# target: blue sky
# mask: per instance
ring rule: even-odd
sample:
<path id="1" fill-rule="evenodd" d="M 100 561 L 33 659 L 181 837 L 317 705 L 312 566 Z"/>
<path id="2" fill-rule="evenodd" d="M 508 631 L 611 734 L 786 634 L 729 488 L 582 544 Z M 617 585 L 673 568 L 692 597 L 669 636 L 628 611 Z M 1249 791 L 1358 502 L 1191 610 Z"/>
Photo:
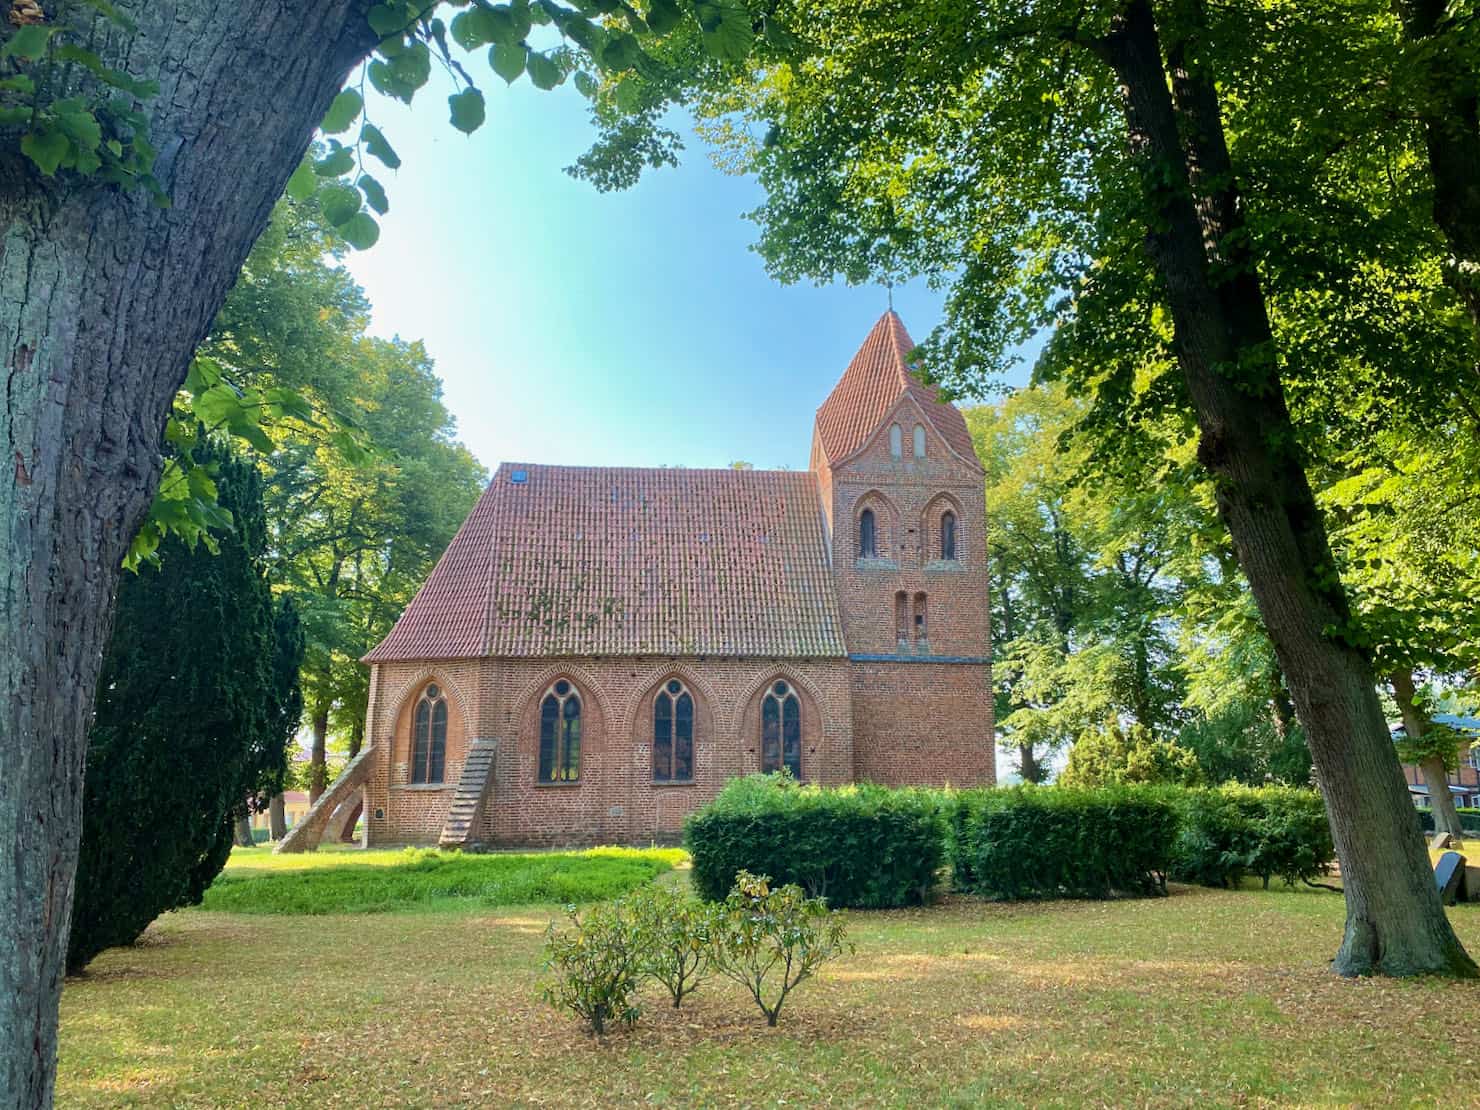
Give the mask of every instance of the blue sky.
<path id="1" fill-rule="evenodd" d="M 508 88 L 489 76 L 487 124 L 468 137 L 447 124 L 446 92 L 435 78 L 410 108 L 376 97 L 369 111 L 404 160 L 400 171 L 378 173 L 392 201 L 378 245 L 348 261 L 373 303 L 373 331 L 426 340 L 463 440 L 490 470 L 500 459 L 575 464 L 721 466 L 740 458 L 762 467 L 807 466 L 812 416 L 887 303 L 883 287 L 782 286 L 768 278 L 751 246 L 757 229 L 741 215 L 761 201 L 756 183 L 718 172 L 696 139 L 679 169 L 653 172 L 626 193 L 604 194 L 562 172 L 590 143 L 584 100 L 569 86 L 543 93 L 523 80 Z M 916 338 L 923 338 L 939 320 L 941 297 L 921 285 L 894 291 L 894 306 Z"/>

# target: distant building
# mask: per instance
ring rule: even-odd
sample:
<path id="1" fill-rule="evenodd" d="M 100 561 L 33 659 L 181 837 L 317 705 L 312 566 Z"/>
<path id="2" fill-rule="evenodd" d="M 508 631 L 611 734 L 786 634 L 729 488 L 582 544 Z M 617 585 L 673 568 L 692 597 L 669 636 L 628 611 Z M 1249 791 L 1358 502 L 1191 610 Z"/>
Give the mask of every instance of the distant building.
<path id="1" fill-rule="evenodd" d="M 892 311 L 879 320 L 816 417 L 807 472 L 570 467 L 504 463 L 397 626 L 373 652 L 365 747 L 287 850 L 306 847 L 363 796 L 367 842 L 517 845 L 650 841 L 677 837 L 685 816 L 737 775 L 786 769 L 803 781 L 975 786 L 995 781 L 984 476 L 961 413 L 911 376 L 906 359 L 914 344 Z"/>
<path id="2" fill-rule="evenodd" d="M 1457 806 L 1480 808 L 1480 718 L 1441 713 L 1433 716 L 1435 724 L 1445 725 L 1475 739 L 1461 749 L 1457 769 L 1447 776 L 1448 784 Z M 1415 806 L 1427 807 L 1431 804 L 1428 785 L 1420 768 L 1416 764 L 1403 763 L 1402 768 Z M 1404 738 L 1405 732 L 1400 724 L 1392 730 L 1395 740 Z"/>

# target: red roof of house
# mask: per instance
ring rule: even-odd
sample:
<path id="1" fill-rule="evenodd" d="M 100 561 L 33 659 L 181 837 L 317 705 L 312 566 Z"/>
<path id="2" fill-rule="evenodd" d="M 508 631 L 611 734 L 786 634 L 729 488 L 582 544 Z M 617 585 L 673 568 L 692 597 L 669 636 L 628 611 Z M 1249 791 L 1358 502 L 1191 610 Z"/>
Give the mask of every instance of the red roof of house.
<path id="1" fill-rule="evenodd" d="M 365 657 L 367 662 L 433 658 L 628 654 L 697 655 L 842 656 L 845 652 L 815 477 L 811 472 L 566 467 L 504 463 L 423 587 L 386 639 Z"/>
<path id="2" fill-rule="evenodd" d="M 908 355 L 915 346 L 898 315 L 891 310 L 881 317 L 864 341 L 836 387 L 816 413 L 816 430 L 828 460 L 835 464 L 860 450 L 906 393 L 917 402 L 931 424 L 952 449 L 970 462 L 977 462 L 972 438 L 961 413 L 953 406 L 940 400 L 936 388 L 922 384 L 909 370 Z"/>

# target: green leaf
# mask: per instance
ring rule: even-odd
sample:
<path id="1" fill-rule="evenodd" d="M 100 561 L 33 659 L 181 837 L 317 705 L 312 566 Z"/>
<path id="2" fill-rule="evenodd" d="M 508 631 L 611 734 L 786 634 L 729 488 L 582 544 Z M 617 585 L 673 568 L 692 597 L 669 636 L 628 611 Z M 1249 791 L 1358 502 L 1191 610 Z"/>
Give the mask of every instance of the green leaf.
<path id="1" fill-rule="evenodd" d="M 451 125 L 469 135 L 484 123 L 486 111 L 483 94 L 477 88 L 469 88 L 448 97 Z"/>
<path id="2" fill-rule="evenodd" d="M 264 394 L 265 401 L 276 411 L 277 416 L 291 417 L 307 422 L 312 422 L 314 418 L 313 406 L 297 391 L 287 387 L 278 386 L 267 389 Z"/>
<path id="3" fill-rule="evenodd" d="M 483 8 L 475 7 L 457 15 L 452 19 L 449 30 L 453 40 L 465 50 L 472 51 L 487 43 L 494 41 L 489 12 Z"/>
<path id="4" fill-rule="evenodd" d="M 526 60 L 526 67 L 531 81 L 538 89 L 551 90 L 561 83 L 564 75 L 559 64 L 543 53 L 530 51 Z"/>
<path id="5" fill-rule="evenodd" d="M 532 24 L 528 4 L 520 5 L 500 5 L 488 11 L 489 23 L 489 41 L 496 44 L 511 45 L 521 41 L 531 32 Z"/>
<path id="6" fill-rule="evenodd" d="M 748 57 L 754 37 L 748 8 L 738 0 L 695 0 L 695 14 L 701 26 L 705 48 L 711 54 L 720 59 L 738 61 Z"/>
<path id="7" fill-rule="evenodd" d="M 640 99 L 640 89 L 637 82 L 630 78 L 625 78 L 618 83 L 615 92 L 615 99 L 618 109 L 624 113 L 632 113 L 636 108 Z"/>
<path id="8" fill-rule="evenodd" d="M 80 151 L 94 151 L 101 142 L 102 134 L 101 127 L 97 119 L 85 102 L 79 98 L 68 98 L 57 102 L 53 105 L 59 125 L 69 138 Z"/>
<path id="9" fill-rule="evenodd" d="M 339 229 L 350 221 L 361 210 L 361 196 L 358 190 L 347 185 L 339 184 L 323 190 L 320 201 L 324 217 L 334 228 Z"/>
<path id="10" fill-rule="evenodd" d="M 360 212 L 342 226 L 337 227 L 336 231 L 352 247 L 357 250 L 366 250 L 374 246 L 378 240 L 380 232 L 378 224 L 368 213 Z"/>
<path id="11" fill-rule="evenodd" d="M 362 129 L 361 136 L 361 141 L 365 146 L 367 151 L 390 169 L 394 170 L 400 167 L 401 160 L 379 129 L 372 124 L 366 123 Z"/>
<path id="12" fill-rule="evenodd" d="M 390 65 L 397 78 L 413 91 L 417 90 L 425 85 L 430 76 L 431 58 L 429 49 L 425 43 L 419 41 L 414 43 L 404 52 L 393 59 Z"/>
<path id="13" fill-rule="evenodd" d="M 41 130 L 26 133 L 21 140 L 21 151 L 47 176 L 53 176 L 63 161 L 72 149 L 72 145 L 66 134 L 53 124 L 44 124 Z"/>
<path id="14" fill-rule="evenodd" d="M 379 214 L 383 215 L 387 213 L 389 207 L 388 198 L 384 189 L 376 179 L 367 174 L 362 174 L 357 181 L 357 185 L 364 194 L 367 202 L 372 209 Z"/>
<path id="15" fill-rule="evenodd" d="M 184 386 L 192 395 L 197 395 L 220 382 L 222 378 L 222 369 L 217 361 L 205 356 L 196 356 L 190 364 Z"/>
<path id="16" fill-rule="evenodd" d="M 363 110 L 363 99 L 360 93 L 353 89 L 344 89 L 336 96 L 320 125 L 321 130 L 330 134 L 338 134 L 347 131 Z"/>
<path id="17" fill-rule="evenodd" d="M 35 91 L 35 83 L 29 75 L 23 74 L 15 74 L 0 80 L 0 90 L 17 92 L 25 96 L 33 95 Z"/>
<path id="18" fill-rule="evenodd" d="M 325 157 L 314 163 L 314 172 L 317 176 L 327 178 L 339 177 L 353 169 L 355 163 L 353 149 L 348 147 L 338 147 Z"/>
<path id="19" fill-rule="evenodd" d="M 317 186 L 317 175 L 313 164 L 307 160 L 303 160 L 289 179 L 286 186 L 286 196 L 296 201 L 302 201 L 308 198 L 314 191 Z"/>
<path id="20" fill-rule="evenodd" d="M 611 36 L 599 52 L 599 60 L 604 67 L 610 70 L 619 72 L 632 68 L 641 55 L 641 49 L 635 36 L 625 32 L 621 32 Z"/>
<path id="21" fill-rule="evenodd" d="M 646 18 L 646 22 L 653 33 L 661 35 L 673 30 L 682 19 L 682 13 L 676 0 L 651 0 Z"/>
<path id="22" fill-rule="evenodd" d="M 44 56 L 51 35 L 57 31 L 58 27 L 35 24 L 30 24 L 17 29 L 0 50 L 0 59 L 15 57 L 26 59 L 36 59 Z"/>
<path id="23" fill-rule="evenodd" d="M 411 21 L 405 12 L 384 4 L 379 4 L 372 7 L 368 13 L 367 18 L 372 30 L 378 35 L 384 37 L 405 29 Z"/>
<path id="24" fill-rule="evenodd" d="M 588 99 L 594 99 L 600 89 L 600 83 L 590 74 L 584 71 L 577 71 L 574 76 L 574 83 L 577 90 L 582 96 Z"/>
<path id="25" fill-rule="evenodd" d="M 489 61 L 493 71 L 511 85 L 524 71 L 527 48 L 519 44 L 498 44 L 491 48 L 489 55 Z"/>

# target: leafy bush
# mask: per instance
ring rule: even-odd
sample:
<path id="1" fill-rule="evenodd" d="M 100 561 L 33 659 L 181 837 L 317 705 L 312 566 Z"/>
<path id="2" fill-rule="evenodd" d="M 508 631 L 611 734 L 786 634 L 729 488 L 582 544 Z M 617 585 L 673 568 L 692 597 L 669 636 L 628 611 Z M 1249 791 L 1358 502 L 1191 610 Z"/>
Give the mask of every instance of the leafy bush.
<path id="1" fill-rule="evenodd" d="M 1480 835 L 1480 809 L 1474 808 L 1458 807 L 1457 811 L 1462 829 L 1467 832 Z M 1435 829 L 1435 823 L 1432 810 L 1427 808 L 1421 808 L 1417 810 L 1422 829 L 1426 833 L 1433 833 Z"/>
<path id="2" fill-rule="evenodd" d="M 928 791 L 890 789 L 868 785 L 825 788 L 798 784 L 783 776 L 772 775 L 732 780 L 712 803 L 692 814 L 686 825 L 686 841 L 693 858 L 693 884 L 700 896 L 711 901 L 724 900 L 741 872 L 769 875 L 776 884 L 796 883 L 811 897 L 821 897 L 834 907 L 882 908 L 924 903 L 935 888 L 944 859 L 945 840 L 941 796 Z"/>
<path id="3" fill-rule="evenodd" d="M 1044 897 L 1108 898 L 1116 894 L 1163 894 L 1177 829 L 1177 812 L 1164 789 L 1121 787 L 1087 790 L 1056 787 L 1021 786 L 1009 789 L 970 791 L 957 796 L 948 824 L 953 838 L 950 854 L 956 868 L 953 882 L 957 889 L 1004 900 Z"/>
<path id="4" fill-rule="evenodd" d="M 679 1008 L 684 998 L 694 992 L 710 970 L 710 951 L 715 915 L 713 906 L 665 888 L 650 886 L 633 893 L 626 901 L 643 950 L 642 967 L 645 974 L 663 984 L 672 999 L 674 1008 Z"/>
<path id="5" fill-rule="evenodd" d="M 1254 788 L 1231 784 L 1221 788 L 1185 791 L 1177 799 L 1180 821 L 1172 872 L 1175 879 L 1222 887 L 1235 886 L 1247 875 L 1258 875 L 1266 889 L 1272 876 L 1290 883 L 1312 880 L 1328 871 L 1335 854 L 1323 802 L 1316 791 L 1278 786 Z"/>
<path id="6" fill-rule="evenodd" d="M 768 1026 L 775 1027 L 788 994 L 827 961 L 853 948 L 844 941 L 845 927 L 840 915 L 829 910 L 824 900 L 806 897 L 800 886 L 789 884 L 773 888 L 767 879 L 741 871 L 715 919 L 713 959 L 717 971 L 745 987 L 767 1018 Z"/>
<path id="7" fill-rule="evenodd" d="M 1158 784 L 1194 786 L 1203 784 L 1203 772 L 1194 751 L 1171 741 L 1157 740 L 1143 726 L 1135 725 L 1125 734 L 1116 723 L 1106 729 L 1084 733 L 1071 747 L 1066 767 L 1059 777 L 1058 784 L 1065 787 L 1088 788 L 1141 784 L 1145 785 Z"/>
<path id="8" fill-rule="evenodd" d="M 623 902 L 595 906 L 582 917 L 574 907 L 568 907 L 569 928 L 562 930 L 552 921 L 546 939 L 546 965 L 556 976 L 541 991 L 545 1000 L 558 1008 L 570 1010 L 586 1021 L 593 1033 L 601 1035 L 612 1020 L 631 1026 L 641 1013 L 635 995 L 642 978 L 644 960 L 643 937 Z"/>

